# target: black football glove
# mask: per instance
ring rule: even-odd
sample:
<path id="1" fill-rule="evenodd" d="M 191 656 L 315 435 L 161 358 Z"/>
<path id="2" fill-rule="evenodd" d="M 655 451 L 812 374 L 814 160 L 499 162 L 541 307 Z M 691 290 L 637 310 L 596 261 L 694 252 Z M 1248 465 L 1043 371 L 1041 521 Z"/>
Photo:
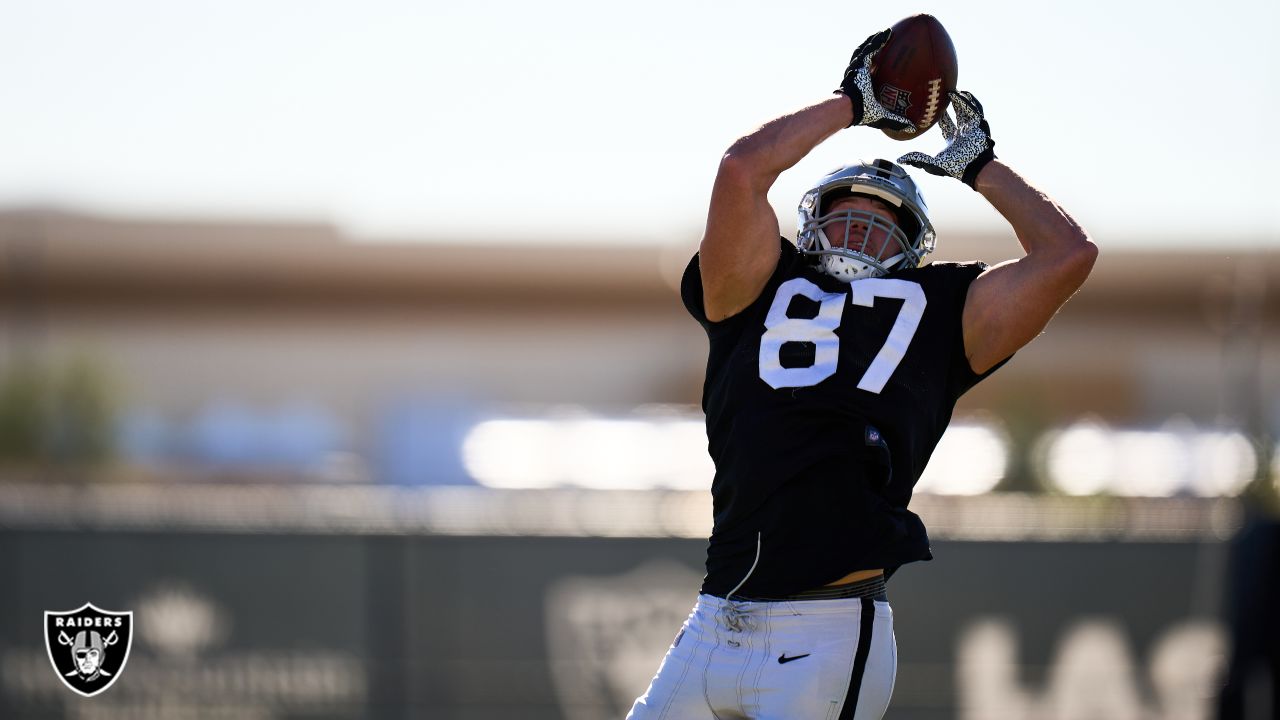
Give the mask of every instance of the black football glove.
<path id="1" fill-rule="evenodd" d="M 865 125 L 880 129 L 886 129 L 911 133 L 916 132 L 916 128 L 907 118 L 890 112 L 878 103 L 870 77 L 870 67 L 873 57 L 887 42 L 891 36 L 891 29 L 886 29 L 867 38 L 854 52 L 841 84 L 835 92 L 842 93 L 849 97 L 853 106 L 853 120 L 849 126 Z"/>
<path id="2" fill-rule="evenodd" d="M 954 107 L 957 119 L 954 123 L 945 111 L 939 121 L 944 137 L 949 144 L 936 157 L 917 152 L 911 152 L 899 158 L 898 163 L 919 167 L 934 175 L 949 176 L 960 180 L 976 190 L 975 182 L 978 174 L 986 164 L 995 158 L 994 149 L 995 142 L 991 137 L 990 127 L 984 117 L 982 106 L 972 93 L 951 91 L 948 95 Z"/>

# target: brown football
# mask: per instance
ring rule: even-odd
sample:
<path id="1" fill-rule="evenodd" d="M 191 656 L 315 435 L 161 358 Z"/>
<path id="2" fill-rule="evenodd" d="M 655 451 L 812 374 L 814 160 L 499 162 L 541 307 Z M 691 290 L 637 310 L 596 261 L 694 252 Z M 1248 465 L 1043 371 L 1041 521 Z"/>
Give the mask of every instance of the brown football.
<path id="1" fill-rule="evenodd" d="M 919 128 L 915 134 L 884 130 L 885 134 L 896 140 L 907 140 L 919 136 L 937 122 L 949 104 L 948 93 L 956 89 L 958 68 L 955 48 L 946 30 L 936 18 L 927 14 L 919 14 L 904 19 L 893 25 L 891 38 L 872 60 L 871 79 L 879 102 L 886 108 L 911 120 Z"/>

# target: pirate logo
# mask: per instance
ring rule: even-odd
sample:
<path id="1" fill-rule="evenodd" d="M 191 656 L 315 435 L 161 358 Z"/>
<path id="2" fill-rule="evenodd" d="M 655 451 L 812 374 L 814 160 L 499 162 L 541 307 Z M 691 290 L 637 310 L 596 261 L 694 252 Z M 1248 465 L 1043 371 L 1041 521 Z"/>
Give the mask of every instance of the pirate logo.
<path id="1" fill-rule="evenodd" d="M 131 646 L 133 613 L 104 611 L 88 603 L 76 610 L 59 612 L 45 611 L 45 637 L 48 654 L 55 671 L 69 689 L 85 697 L 92 697 L 104 691 L 114 683 L 125 666 Z"/>
<path id="2" fill-rule="evenodd" d="M 681 563 L 669 560 L 653 560 L 623 574 L 608 576 L 570 576 L 559 579 L 548 588 L 546 599 L 547 646 L 554 687 L 566 720 L 596 720 L 602 717 L 623 717 L 635 699 L 644 692 L 653 673 L 654 658 L 661 658 L 668 644 L 679 644 L 683 636 L 671 637 L 689 614 L 700 575 Z"/>

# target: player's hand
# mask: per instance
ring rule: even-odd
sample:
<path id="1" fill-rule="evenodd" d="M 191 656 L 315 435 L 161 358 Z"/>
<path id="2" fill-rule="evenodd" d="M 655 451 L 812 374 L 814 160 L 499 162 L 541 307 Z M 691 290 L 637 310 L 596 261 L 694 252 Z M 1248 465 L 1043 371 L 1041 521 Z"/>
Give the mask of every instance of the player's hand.
<path id="1" fill-rule="evenodd" d="M 853 120 L 849 126 L 865 125 L 877 128 L 912 133 L 916 132 L 915 126 L 905 117 L 892 113 L 879 104 L 876 99 L 870 76 L 870 67 L 873 57 L 887 42 L 891 36 L 891 29 L 886 29 L 869 37 L 854 52 L 841 84 L 836 91 L 844 94 L 850 98 L 853 106 Z"/>
<path id="2" fill-rule="evenodd" d="M 940 119 L 939 124 L 948 143 L 945 149 L 934 157 L 918 152 L 911 152 L 899 158 L 899 163 L 921 168 L 932 174 L 953 177 L 962 181 L 976 190 L 975 184 L 978 173 L 995 157 L 990 128 L 984 116 L 982 106 L 972 93 L 951 91 L 949 96 L 955 109 L 956 121 L 952 121 L 946 112 Z"/>

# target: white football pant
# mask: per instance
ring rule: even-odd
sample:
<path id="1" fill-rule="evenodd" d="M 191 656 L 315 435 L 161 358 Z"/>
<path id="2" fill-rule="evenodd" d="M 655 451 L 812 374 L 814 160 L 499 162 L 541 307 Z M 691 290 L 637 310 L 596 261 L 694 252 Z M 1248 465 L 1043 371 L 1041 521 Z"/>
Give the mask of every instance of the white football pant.
<path id="1" fill-rule="evenodd" d="M 635 701 L 627 720 L 880 720 L 888 706 L 896 675 L 896 649 L 891 608 L 887 602 L 855 598 L 828 600 L 732 602 L 702 594 L 664 658 L 646 693 Z"/>

